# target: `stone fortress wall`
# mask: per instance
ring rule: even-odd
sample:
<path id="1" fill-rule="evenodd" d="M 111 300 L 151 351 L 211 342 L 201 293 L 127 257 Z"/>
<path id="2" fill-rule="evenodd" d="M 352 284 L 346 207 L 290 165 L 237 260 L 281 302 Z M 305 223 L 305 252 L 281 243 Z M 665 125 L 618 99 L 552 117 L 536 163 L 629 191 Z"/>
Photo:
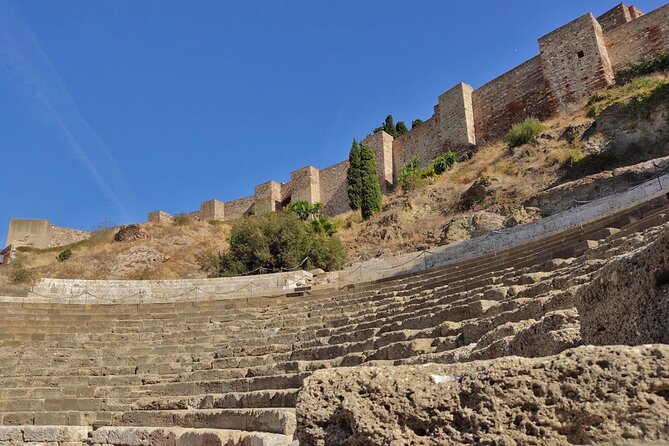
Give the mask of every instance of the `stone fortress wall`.
<path id="1" fill-rule="evenodd" d="M 613 84 L 615 72 L 626 65 L 669 49 L 669 4 L 645 15 L 634 6 L 619 5 L 597 18 L 588 13 L 540 38 L 538 55 L 476 89 L 462 82 L 440 95 L 432 117 L 396 139 L 384 132 L 373 134 L 362 140 L 375 151 L 382 192 L 390 191 L 402 166 L 415 155 L 425 163 L 447 149 L 463 151 L 506 133 L 511 125 L 528 117 L 543 119 L 559 114 L 568 105 L 584 100 L 595 90 Z M 308 166 L 292 172 L 290 181 L 284 184 L 273 181 L 256 186 L 255 195 L 226 203 L 216 200 L 203 202 L 199 210 L 185 215 L 198 220 L 234 220 L 248 214 L 279 210 L 291 201 L 303 200 L 322 203 L 327 215 L 336 215 L 349 210 L 346 188 L 347 160 L 321 170 Z M 171 217 L 160 210 L 149 214 L 149 221 L 161 221 Z"/>
<path id="2" fill-rule="evenodd" d="M 562 112 L 569 104 L 581 102 L 595 90 L 613 84 L 615 72 L 626 65 L 669 49 L 669 4 L 643 15 L 636 7 L 620 4 L 597 18 L 588 13 L 540 38 L 538 55 L 476 89 L 462 82 L 439 96 L 432 117 L 396 139 L 382 131 L 362 140 L 375 152 L 382 192 L 391 190 L 401 167 L 415 155 L 424 163 L 448 149 L 462 152 L 506 133 L 512 124 L 529 117 L 544 119 Z M 227 202 L 214 199 L 202 202 L 198 210 L 183 214 L 192 219 L 230 221 L 254 214 L 280 210 L 292 201 L 321 202 L 327 215 L 337 215 L 349 210 L 346 188 L 347 160 L 321 170 L 308 166 L 292 171 L 289 182 L 281 183 L 272 180 L 257 186 L 253 195 Z M 150 222 L 172 221 L 173 216 L 163 211 L 153 211 L 147 216 Z"/>
<path id="3" fill-rule="evenodd" d="M 10 222 L 6 244 L 6 246 L 15 246 L 13 247 L 26 246 L 41 249 L 60 246 L 72 243 L 86 239 L 92 236 L 90 232 L 56 226 L 45 219 L 12 219 Z"/>

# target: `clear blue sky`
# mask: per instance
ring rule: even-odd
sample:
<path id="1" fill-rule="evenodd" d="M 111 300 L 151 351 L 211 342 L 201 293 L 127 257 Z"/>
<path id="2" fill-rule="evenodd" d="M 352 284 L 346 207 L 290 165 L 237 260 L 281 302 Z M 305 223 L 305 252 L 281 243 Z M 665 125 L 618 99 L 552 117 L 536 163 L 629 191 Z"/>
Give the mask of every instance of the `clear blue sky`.
<path id="1" fill-rule="evenodd" d="M 291 170 L 310 164 L 322 169 L 347 157 L 351 139 L 364 137 L 390 113 L 409 124 L 413 118 L 429 118 L 438 95 L 461 80 L 477 87 L 538 53 L 537 38 L 589 10 L 598 15 L 616 5 L 613 1 L 442 1 L 343 0 L 185 1 L 0 0 L 0 164 L 3 181 L 0 190 L 0 243 L 4 243 L 9 217 L 46 218 L 59 225 L 88 229 L 105 220 L 118 224 L 145 220 L 148 211 L 161 209 L 174 213 L 198 209 L 199 202 L 213 198 L 228 200 L 253 194 L 254 185 L 270 180 L 287 181 Z M 661 6 L 665 0 L 641 0 L 635 4 L 646 12 Z"/>

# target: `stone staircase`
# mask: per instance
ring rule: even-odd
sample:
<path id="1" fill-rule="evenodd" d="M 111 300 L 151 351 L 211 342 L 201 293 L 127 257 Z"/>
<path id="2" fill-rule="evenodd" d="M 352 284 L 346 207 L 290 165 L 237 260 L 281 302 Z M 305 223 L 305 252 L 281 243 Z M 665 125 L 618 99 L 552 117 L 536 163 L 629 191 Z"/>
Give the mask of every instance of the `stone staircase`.
<path id="1" fill-rule="evenodd" d="M 665 195 L 613 215 L 517 247 L 420 273 L 349 286 L 339 290 L 301 291 L 304 295 L 217 301 L 130 304 L 64 304 L 14 301 L 0 304 L 0 446 L 26 443 L 120 445 L 169 444 L 290 445 L 296 426 L 295 404 L 302 381 L 315 370 L 334 367 L 458 362 L 512 355 L 541 356 L 554 354 L 579 344 L 578 323 L 572 289 L 585 282 L 612 257 L 642 246 L 646 235 L 662 230 L 669 214 L 669 201 Z"/>

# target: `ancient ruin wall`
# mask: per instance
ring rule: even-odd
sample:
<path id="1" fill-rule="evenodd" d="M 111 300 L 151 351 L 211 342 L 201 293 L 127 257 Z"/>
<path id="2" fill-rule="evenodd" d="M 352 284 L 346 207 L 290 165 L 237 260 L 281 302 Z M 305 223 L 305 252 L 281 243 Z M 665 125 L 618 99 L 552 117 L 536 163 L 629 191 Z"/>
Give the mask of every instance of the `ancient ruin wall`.
<path id="1" fill-rule="evenodd" d="M 281 209 L 281 184 L 272 180 L 255 187 L 255 199 L 254 210 L 256 214 L 260 214 L 268 212 L 274 212 Z"/>
<path id="2" fill-rule="evenodd" d="M 505 133 L 511 125 L 528 117 L 534 117 L 541 119 L 548 117 L 552 112 L 542 73 L 540 56 L 537 56 L 522 64 L 473 91 L 472 97 L 474 112 L 474 124 L 477 141 L 479 144 Z"/>
<path id="3" fill-rule="evenodd" d="M 613 73 L 604 41 L 602 29 L 592 14 L 589 13 L 548 34 L 539 39 L 543 76 L 555 106 L 556 111 L 562 110 L 567 104 L 579 101 L 589 96 L 593 91 L 607 86 L 613 83 Z"/>
<path id="4" fill-rule="evenodd" d="M 393 168 L 396 176 L 399 172 L 402 166 L 408 162 L 412 157 L 416 156 L 422 163 L 432 159 L 442 151 L 442 146 L 441 133 L 439 128 L 439 124 L 435 117 L 432 117 L 416 127 L 412 128 L 410 132 L 400 136 L 393 141 Z"/>
<path id="5" fill-rule="evenodd" d="M 310 203 L 320 202 L 320 184 L 319 171 L 311 165 L 292 172 L 291 176 L 292 194 L 291 192 L 292 201 L 306 201 Z"/>
<path id="6" fill-rule="evenodd" d="M 12 219 L 10 222 L 6 244 L 7 246 L 11 245 L 15 247 L 27 246 L 42 249 L 53 247 L 61 246 L 90 238 L 91 232 L 55 226 L 45 219 Z"/>
<path id="7" fill-rule="evenodd" d="M 225 203 L 225 220 L 235 220 L 241 218 L 250 214 L 255 201 L 255 196 L 249 196 L 242 198 Z"/>
<path id="8" fill-rule="evenodd" d="M 630 8 L 621 3 L 604 14 L 597 18 L 597 20 L 605 33 L 615 28 L 632 20 Z"/>
<path id="9" fill-rule="evenodd" d="M 200 210 L 199 214 L 201 219 L 207 221 L 213 220 L 224 221 L 225 219 L 225 203 L 219 200 L 214 199 L 208 201 L 202 202 L 200 206 Z"/>
<path id="10" fill-rule="evenodd" d="M 370 147 L 374 153 L 377 171 L 382 192 L 387 192 L 391 190 L 394 182 L 393 167 L 393 144 L 394 140 L 392 136 L 383 131 L 379 131 L 365 138 L 362 143 Z"/>
<path id="11" fill-rule="evenodd" d="M 609 31 L 603 35 L 607 46 L 609 58 L 614 72 L 635 61 L 653 56 L 664 50 L 669 50 L 669 4 Z"/>
<path id="12" fill-rule="evenodd" d="M 91 233 L 87 231 L 73 229 L 57 226 L 50 224 L 49 227 L 49 231 L 48 235 L 49 239 L 48 247 L 54 247 L 66 245 L 90 238 L 91 237 Z"/>
<path id="13" fill-rule="evenodd" d="M 322 203 L 325 215 L 336 215 L 346 212 L 350 210 L 348 199 L 347 187 L 347 183 L 346 179 L 349 162 L 346 160 L 334 165 L 320 171 L 320 202 Z"/>

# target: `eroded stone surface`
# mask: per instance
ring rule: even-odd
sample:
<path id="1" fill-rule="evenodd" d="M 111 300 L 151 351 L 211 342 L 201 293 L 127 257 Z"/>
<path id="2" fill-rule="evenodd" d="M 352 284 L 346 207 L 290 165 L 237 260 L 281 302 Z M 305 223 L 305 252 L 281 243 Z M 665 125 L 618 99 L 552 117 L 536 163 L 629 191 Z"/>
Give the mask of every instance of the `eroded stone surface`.
<path id="1" fill-rule="evenodd" d="M 595 279 L 580 289 L 577 295 L 577 306 L 581 319 L 581 333 L 584 343 L 599 345 L 616 344 L 669 343 L 669 232 L 663 230 L 660 235 L 646 246 L 614 259 L 597 273 Z"/>
<path id="2" fill-rule="evenodd" d="M 428 444 L 507 444 L 540 445 L 595 444 L 639 440 L 669 441 L 669 345 L 648 345 L 635 347 L 617 346 L 602 347 L 588 346 L 568 350 L 556 356 L 530 359 L 509 357 L 488 361 L 443 365 L 347 368 L 317 371 L 307 379 L 298 399 L 298 421 L 297 436 L 302 444 L 327 445 Z"/>

